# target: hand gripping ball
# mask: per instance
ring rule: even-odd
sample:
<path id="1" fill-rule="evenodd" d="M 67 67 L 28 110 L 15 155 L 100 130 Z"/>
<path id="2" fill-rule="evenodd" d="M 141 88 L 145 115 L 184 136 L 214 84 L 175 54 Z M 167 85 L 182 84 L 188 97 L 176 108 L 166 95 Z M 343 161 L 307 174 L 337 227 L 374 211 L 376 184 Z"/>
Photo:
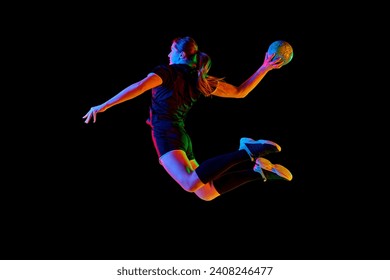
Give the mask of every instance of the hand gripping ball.
<path id="1" fill-rule="evenodd" d="M 281 58 L 283 62 L 283 66 L 287 64 L 292 60 L 293 56 L 293 49 L 291 45 L 287 42 L 283 40 L 278 40 L 276 41 L 275 41 L 271 44 L 270 45 L 268 49 L 268 53 L 271 55 L 275 53 L 276 54 L 273 59 L 274 60 Z"/>

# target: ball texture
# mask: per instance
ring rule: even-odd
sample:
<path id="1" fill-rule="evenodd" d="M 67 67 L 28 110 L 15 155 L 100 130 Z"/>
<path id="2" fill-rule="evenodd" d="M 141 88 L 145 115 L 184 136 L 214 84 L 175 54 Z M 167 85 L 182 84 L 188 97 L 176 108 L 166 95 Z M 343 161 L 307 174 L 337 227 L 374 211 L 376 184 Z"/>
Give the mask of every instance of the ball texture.
<path id="1" fill-rule="evenodd" d="M 275 41 L 271 44 L 270 45 L 268 49 L 268 53 L 271 55 L 275 53 L 276 54 L 273 59 L 274 60 L 281 58 L 283 62 L 283 66 L 287 64 L 292 60 L 293 56 L 293 49 L 291 45 L 287 42 L 283 40 L 278 40 L 276 41 Z"/>

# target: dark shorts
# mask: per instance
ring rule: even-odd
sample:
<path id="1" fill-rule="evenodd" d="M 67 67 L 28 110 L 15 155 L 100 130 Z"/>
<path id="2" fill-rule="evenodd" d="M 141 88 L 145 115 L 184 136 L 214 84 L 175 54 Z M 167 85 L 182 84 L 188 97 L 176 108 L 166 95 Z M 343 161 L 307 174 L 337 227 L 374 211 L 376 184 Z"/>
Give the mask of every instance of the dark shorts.
<path id="1" fill-rule="evenodd" d="M 159 158 L 168 152 L 175 150 L 181 150 L 185 152 L 189 160 L 195 159 L 192 148 L 192 142 L 190 137 L 184 127 L 185 126 L 175 125 L 171 123 L 159 122 L 158 124 L 154 123 L 151 132 L 152 139 L 157 153 Z"/>

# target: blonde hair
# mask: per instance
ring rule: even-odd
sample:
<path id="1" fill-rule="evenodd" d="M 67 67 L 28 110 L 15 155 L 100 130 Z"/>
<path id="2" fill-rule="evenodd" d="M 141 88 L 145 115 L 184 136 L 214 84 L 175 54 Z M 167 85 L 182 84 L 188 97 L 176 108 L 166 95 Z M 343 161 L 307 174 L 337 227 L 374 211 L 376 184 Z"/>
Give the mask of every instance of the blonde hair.
<path id="1" fill-rule="evenodd" d="M 204 96 L 208 97 L 214 92 L 218 85 L 219 81 L 224 79 L 208 75 L 212 64 L 211 59 L 207 54 L 198 50 L 198 46 L 194 39 L 188 36 L 185 37 L 176 37 L 173 41 L 176 45 L 177 51 L 186 53 L 186 57 L 190 66 L 196 69 L 198 73 L 197 88 Z"/>

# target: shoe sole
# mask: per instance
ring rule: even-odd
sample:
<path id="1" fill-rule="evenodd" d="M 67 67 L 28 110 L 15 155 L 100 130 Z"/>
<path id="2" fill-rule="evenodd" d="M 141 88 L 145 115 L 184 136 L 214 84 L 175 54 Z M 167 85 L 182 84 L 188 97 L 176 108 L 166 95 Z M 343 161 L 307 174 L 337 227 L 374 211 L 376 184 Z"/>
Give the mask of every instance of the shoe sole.
<path id="1" fill-rule="evenodd" d="M 268 160 L 264 158 L 261 157 L 256 160 L 256 164 L 254 169 L 256 169 L 256 167 L 260 165 L 260 169 L 263 169 L 276 175 L 288 181 L 291 181 L 293 177 L 291 173 L 288 169 L 281 165 L 277 164 L 273 164 Z M 261 174 L 260 172 L 255 170 L 255 171 L 260 173 Z M 260 164 L 257 162 L 260 161 Z"/>

